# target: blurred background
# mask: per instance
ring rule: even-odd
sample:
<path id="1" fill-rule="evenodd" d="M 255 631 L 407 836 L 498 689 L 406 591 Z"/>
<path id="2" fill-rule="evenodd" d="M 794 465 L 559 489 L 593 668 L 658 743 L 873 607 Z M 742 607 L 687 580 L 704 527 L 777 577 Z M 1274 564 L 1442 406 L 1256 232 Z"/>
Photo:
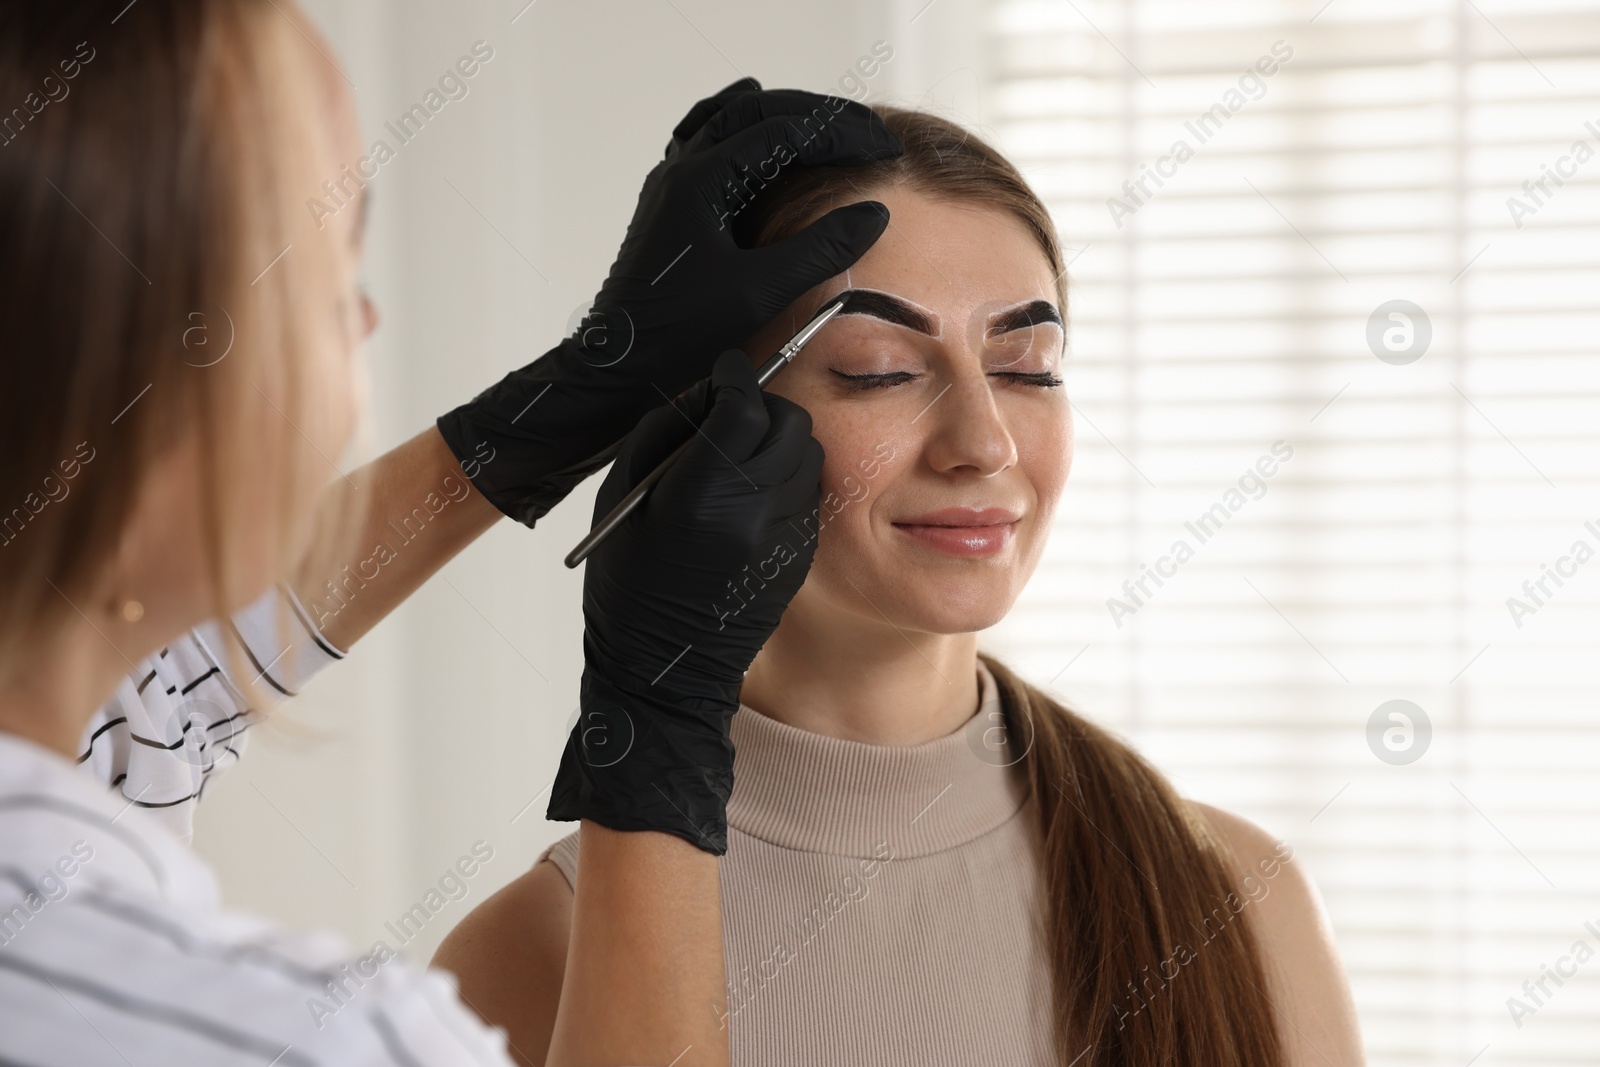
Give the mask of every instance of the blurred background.
<path id="1" fill-rule="evenodd" d="M 938 110 L 987 136 L 1020 165 L 1053 208 L 1070 260 L 1069 392 L 1078 418 L 1078 454 L 1048 556 L 1017 610 L 983 643 L 1087 714 L 1133 738 L 1190 795 L 1243 813 L 1291 843 L 1321 885 L 1349 971 L 1373 1064 L 1574 1064 L 1600 1061 L 1600 272 L 1600 2 L 1528 0 L 820 0 L 791 4 L 671 0 L 306 0 L 355 96 L 369 143 L 481 41 L 493 58 L 374 179 L 368 281 L 384 320 L 370 346 L 372 436 L 355 467 L 549 346 L 588 304 L 625 229 L 639 184 L 688 105 L 738 77 Z M 465 913 L 575 825 L 544 822 L 546 792 L 577 705 L 580 576 L 559 561 L 588 525 L 593 481 L 532 531 L 504 521 L 274 718 L 200 808 L 197 846 L 219 866 L 231 902 L 295 924 L 333 924 L 364 948 L 425 897 L 459 856 L 493 850 L 462 900 L 446 901 L 405 948 L 422 961 Z"/>

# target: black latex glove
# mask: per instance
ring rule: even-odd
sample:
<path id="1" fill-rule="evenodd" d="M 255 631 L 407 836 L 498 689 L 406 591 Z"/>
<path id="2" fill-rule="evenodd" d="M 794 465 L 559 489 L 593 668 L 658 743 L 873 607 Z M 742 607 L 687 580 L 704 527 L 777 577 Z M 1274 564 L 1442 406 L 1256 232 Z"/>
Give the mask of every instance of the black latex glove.
<path id="1" fill-rule="evenodd" d="M 639 506 L 589 557 L 584 581 L 585 659 L 578 719 L 561 758 L 546 817 L 560 822 L 585 818 L 618 830 L 671 832 L 719 856 L 727 849 L 725 806 L 733 781 L 729 723 L 737 708 L 742 677 L 805 578 L 815 550 L 822 448 L 811 436 L 807 411 L 787 399 L 760 392 L 752 362 L 736 349 L 719 357 L 711 379 L 692 388 L 679 404 L 702 424 L 701 433 Z M 599 492 L 594 515 L 596 522 L 691 432 L 683 411 L 664 406 L 645 418 L 632 433 Z"/>
<path id="2" fill-rule="evenodd" d="M 806 165 L 859 163 L 900 155 L 901 145 L 871 110 L 856 102 L 795 90 L 763 91 L 754 79 L 745 79 L 696 104 L 674 131 L 663 160 L 647 176 L 624 241 L 590 314 L 566 341 L 436 422 L 441 434 L 478 489 L 503 512 L 531 527 L 580 481 L 605 463 L 590 459 L 625 436 L 645 413 L 710 372 L 713 354 L 742 342 L 802 294 L 856 262 L 883 232 L 889 219 L 886 206 L 872 201 L 843 206 L 786 240 L 761 248 L 741 248 L 733 236 L 734 222 L 747 222 L 766 182 Z"/>

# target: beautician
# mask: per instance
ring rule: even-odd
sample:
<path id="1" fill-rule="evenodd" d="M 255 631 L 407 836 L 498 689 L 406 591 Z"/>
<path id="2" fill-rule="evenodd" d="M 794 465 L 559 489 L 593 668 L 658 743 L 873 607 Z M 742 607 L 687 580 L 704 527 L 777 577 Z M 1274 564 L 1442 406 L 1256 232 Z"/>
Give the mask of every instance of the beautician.
<path id="1" fill-rule="evenodd" d="M 360 150 L 352 104 L 302 13 L 274 0 L 114 2 L 0 7 L 0 106 L 26 116 L 0 147 L 0 435 L 0 1063 L 41 1067 L 110 1064 L 485 1064 L 521 1057 L 456 999 L 450 979 L 384 953 L 355 954 L 328 935 L 291 935 L 221 909 L 213 875 L 183 842 L 208 776 L 235 760 L 269 693 L 294 693 L 504 513 L 531 527 L 626 437 L 596 504 L 600 516 L 698 424 L 701 432 L 646 502 L 590 557 L 584 587 L 583 719 L 627 714 L 637 732 L 630 756 L 598 773 L 575 729 L 553 790 L 555 815 L 582 821 L 586 887 L 575 898 L 566 985 L 547 1063 L 727 1063 L 715 1005 L 724 998 L 717 871 L 732 764 L 726 731 L 743 673 L 804 577 L 810 558 L 796 559 L 739 614 L 715 627 L 705 605 L 790 522 L 815 509 L 821 456 L 803 409 L 759 390 L 748 357 L 722 353 L 815 284 L 855 262 L 887 225 L 881 204 L 844 207 L 778 247 L 739 249 L 725 224 L 762 166 L 861 161 L 899 149 L 872 114 L 851 103 L 741 82 L 696 105 L 673 131 L 586 327 L 390 453 L 329 487 L 329 457 L 342 454 L 360 417 L 359 348 L 377 319 L 357 281 L 365 206 L 314 222 L 303 203 Z M 429 528 L 354 586 L 347 568 L 425 500 Z M 226 319 L 230 345 L 191 331 Z"/>

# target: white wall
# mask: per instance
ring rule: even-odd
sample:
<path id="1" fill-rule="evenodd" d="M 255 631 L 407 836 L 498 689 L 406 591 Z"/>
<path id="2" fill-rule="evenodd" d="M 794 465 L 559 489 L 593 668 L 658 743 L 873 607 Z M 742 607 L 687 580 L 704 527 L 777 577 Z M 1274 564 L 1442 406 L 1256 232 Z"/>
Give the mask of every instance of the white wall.
<path id="1" fill-rule="evenodd" d="M 545 0 L 432 4 L 411 0 L 319 0 L 309 5 L 355 91 L 366 140 L 371 141 L 479 39 L 495 49 L 463 100 L 449 103 L 376 177 L 367 275 L 384 320 L 368 352 L 374 393 L 371 455 L 416 433 L 441 412 L 547 348 L 593 294 L 625 229 L 640 182 L 689 105 L 745 73 L 778 85 L 837 90 L 840 77 L 880 39 L 894 47 L 894 59 L 869 83 L 870 99 L 938 106 L 972 122 L 984 115 L 977 0 L 816 0 L 802 4 L 708 2 L 704 0 Z M 575 704 L 581 661 L 580 572 L 567 572 L 559 560 L 588 526 L 594 481 L 533 530 L 503 521 L 252 737 L 247 760 L 209 791 L 198 820 L 197 846 L 219 869 L 229 901 L 293 924 L 333 926 L 361 945 L 393 937 L 383 926 L 422 899 L 448 865 L 481 839 L 495 851 L 465 900 L 444 907 L 407 949 L 422 960 L 474 902 L 523 871 L 542 846 L 576 827 L 543 821 L 544 799 Z"/>

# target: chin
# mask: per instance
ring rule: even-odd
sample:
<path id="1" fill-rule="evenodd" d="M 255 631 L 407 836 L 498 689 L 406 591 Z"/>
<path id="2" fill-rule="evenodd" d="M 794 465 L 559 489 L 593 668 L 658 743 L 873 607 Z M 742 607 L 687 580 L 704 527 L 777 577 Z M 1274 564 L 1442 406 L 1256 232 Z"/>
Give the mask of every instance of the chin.
<path id="1" fill-rule="evenodd" d="M 898 624 L 925 632 L 945 634 L 968 633 L 986 629 L 1000 622 L 1010 611 L 1033 569 L 1024 546 L 1013 544 L 998 555 L 985 558 L 961 558 L 928 551 L 919 546 L 892 545 L 894 566 L 885 572 L 895 575 L 894 580 L 882 583 L 888 600 L 899 608 L 899 613 L 887 608 Z"/>
<path id="2" fill-rule="evenodd" d="M 974 590 L 948 587 L 955 584 L 931 575 L 926 583 L 920 583 L 920 593 L 902 597 L 898 605 L 900 614 L 893 616 L 902 627 L 926 633 L 943 634 L 973 633 L 997 625 L 1009 612 L 1014 600 L 1008 582 L 1003 590 L 993 588 Z"/>
<path id="3" fill-rule="evenodd" d="M 1010 611 L 1022 584 L 1007 570 L 995 568 L 979 573 L 956 574 L 944 567 L 914 567 L 865 575 L 858 572 L 850 576 L 850 584 L 822 579 L 832 594 L 829 599 L 870 620 L 881 621 L 885 615 L 902 631 L 949 635 L 977 632 L 999 623 Z M 862 605 L 852 586 L 864 593 L 875 607 Z"/>
<path id="4" fill-rule="evenodd" d="M 928 605 L 925 610 L 919 611 L 912 609 L 906 613 L 902 628 L 928 634 L 951 635 L 981 632 L 999 623 L 1008 612 L 1004 609 L 986 611 L 950 610 L 938 605 Z"/>

